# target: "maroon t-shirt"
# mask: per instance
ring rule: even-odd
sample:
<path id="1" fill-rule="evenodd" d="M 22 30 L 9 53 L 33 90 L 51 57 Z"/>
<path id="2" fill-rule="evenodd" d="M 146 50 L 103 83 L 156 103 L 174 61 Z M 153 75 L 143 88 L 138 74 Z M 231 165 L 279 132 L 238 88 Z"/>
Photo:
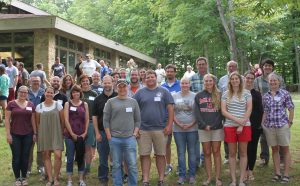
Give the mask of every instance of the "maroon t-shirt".
<path id="1" fill-rule="evenodd" d="M 26 135 L 32 133 L 33 133 L 32 122 L 31 123 L 32 113 L 36 112 L 35 111 L 35 107 L 33 103 L 29 101 L 28 102 L 26 107 L 25 108 L 21 108 L 16 102 L 17 101 L 13 101 L 9 102 L 7 107 L 6 110 L 11 111 L 11 120 L 10 124 L 11 128 L 10 130 L 12 134 L 22 135 Z"/>

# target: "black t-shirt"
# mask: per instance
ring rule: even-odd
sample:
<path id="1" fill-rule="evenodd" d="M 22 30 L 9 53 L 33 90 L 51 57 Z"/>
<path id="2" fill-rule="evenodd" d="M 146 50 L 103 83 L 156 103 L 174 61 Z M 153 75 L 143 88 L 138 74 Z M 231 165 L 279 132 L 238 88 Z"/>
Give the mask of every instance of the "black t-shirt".
<path id="1" fill-rule="evenodd" d="M 79 67 L 81 63 L 77 63 L 74 69 L 76 70 L 76 74 L 78 78 L 82 75 L 82 72 L 80 68 Z"/>
<path id="2" fill-rule="evenodd" d="M 58 101 L 58 103 L 62 104 L 63 108 L 65 104 L 68 100 L 67 96 L 64 94 L 60 92 L 54 96 L 53 100 Z M 45 96 L 44 94 L 41 98 L 41 103 L 45 101 Z"/>
<path id="3" fill-rule="evenodd" d="M 103 93 L 97 96 L 94 101 L 94 107 L 93 116 L 97 116 L 98 125 L 98 129 L 101 131 L 104 131 L 103 122 L 103 110 L 105 105 L 108 100 L 109 99 L 117 96 L 118 94 L 115 92 L 113 92 L 111 96 L 108 96 L 104 94 L 104 91 Z"/>

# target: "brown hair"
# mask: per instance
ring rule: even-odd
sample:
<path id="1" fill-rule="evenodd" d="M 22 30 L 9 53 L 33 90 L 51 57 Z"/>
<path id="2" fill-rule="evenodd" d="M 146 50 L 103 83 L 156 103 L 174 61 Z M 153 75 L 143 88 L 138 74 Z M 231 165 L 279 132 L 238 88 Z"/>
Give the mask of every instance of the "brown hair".
<path id="1" fill-rule="evenodd" d="M 230 82 L 231 78 L 236 75 L 236 77 L 237 75 L 240 81 L 239 89 L 237 93 L 239 99 L 240 101 L 243 91 L 243 80 L 241 75 L 236 71 L 234 73 L 233 71 L 230 75 L 229 73 L 228 88 L 228 96 L 229 100 L 231 100 L 233 96 L 233 88 Z"/>
<path id="2" fill-rule="evenodd" d="M 68 74 L 64 76 L 62 80 L 61 91 L 64 93 L 66 93 L 67 90 L 71 89 L 74 84 L 74 82 L 72 76 L 69 74 Z M 66 84 L 66 79 L 69 77 L 71 80 L 71 86 L 68 88 Z"/>
<path id="3" fill-rule="evenodd" d="M 196 60 L 196 65 L 199 61 L 203 60 L 201 61 L 205 61 L 206 65 L 208 62 L 207 58 L 199 56 Z"/>
<path id="4" fill-rule="evenodd" d="M 72 93 L 75 92 L 79 92 L 80 94 L 80 98 L 84 97 L 83 96 L 83 93 L 81 87 L 78 85 L 76 84 L 72 86 L 70 93 L 70 99 L 73 99 L 73 97 Z"/>
<path id="5" fill-rule="evenodd" d="M 219 109 L 220 107 L 221 99 L 221 95 L 220 91 L 217 87 L 217 80 L 216 76 L 215 76 L 212 74 L 205 74 L 203 78 L 204 80 L 209 77 L 213 79 L 214 85 L 212 91 L 212 101 L 214 108 Z M 205 87 L 204 85 L 204 90 L 206 90 Z"/>
<path id="6" fill-rule="evenodd" d="M 166 70 L 170 68 L 171 68 L 175 71 L 173 72 L 176 72 L 176 68 L 177 69 L 175 65 L 171 64 L 169 64 L 165 67 L 165 71 Z"/>
<path id="7" fill-rule="evenodd" d="M 79 80 L 80 84 L 82 80 L 86 78 L 89 80 L 89 76 L 85 74 L 82 74 L 79 78 Z"/>
<path id="8" fill-rule="evenodd" d="M 151 75 L 149 74 L 154 74 L 156 78 L 157 76 L 157 75 L 155 71 L 151 69 L 146 71 L 146 76 Z"/>

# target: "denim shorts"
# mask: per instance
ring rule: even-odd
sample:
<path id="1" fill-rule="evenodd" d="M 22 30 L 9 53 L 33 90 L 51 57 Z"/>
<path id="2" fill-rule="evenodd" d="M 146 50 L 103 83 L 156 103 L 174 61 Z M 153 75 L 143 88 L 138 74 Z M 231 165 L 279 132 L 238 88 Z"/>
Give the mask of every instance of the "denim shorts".
<path id="1" fill-rule="evenodd" d="M 0 97 L 0 101 L 7 100 L 7 97 L 2 95 Z"/>

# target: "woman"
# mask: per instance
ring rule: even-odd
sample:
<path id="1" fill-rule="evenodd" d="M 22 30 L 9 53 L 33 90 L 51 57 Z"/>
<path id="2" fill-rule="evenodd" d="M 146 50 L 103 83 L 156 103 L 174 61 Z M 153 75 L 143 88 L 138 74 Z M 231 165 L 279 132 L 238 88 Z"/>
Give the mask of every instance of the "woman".
<path id="1" fill-rule="evenodd" d="M 64 148 L 63 141 L 63 133 L 62 135 L 63 127 L 63 109 L 62 105 L 57 102 L 53 100 L 54 94 L 54 87 L 47 87 L 45 90 L 45 101 L 36 106 L 36 113 L 37 111 L 36 117 L 38 132 L 38 146 L 37 151 L 43 154 L 44 165 L 46 169 L 48 180 L 47 186 L 53 185 L 58 186 L 59 184 L 58 180 L 62 161 L 61 160 L 62 152 Z M 52 151 L 54 154 L 54 176 L 52 173 L 52 168 L 51 155 Z"/>
<path id="2" fill-rule="evenodd" d="M 10 80 L 6 73 L 5 67 L 4 66 L 0 66 L 0 105 L 2 108 L 3 114 L 5 111 L 5 109 L 7 105 L 7 101 L 9 90 L 9 84 Z M 2 125 L 3 120 L 1 112 L 0 113 L 0 125 Z"/>
<path id="3" fill-rule="evenodd" d="M 249 71 L 244 74 L 244 79 L 245 83 L 244 88 L 250 91 L 252 98 L 252 106 L 253 108 L 250 116 L 250 120 L 252 133 L 252 140 L 248 143 L 247 156 L 248 158 L 247 171 L 245 179 L 250 181 L 255 179 L 254 178 L 253 171 L 256 160 L 257 154 L 257 149 L 259 138 L 262 132 L 261 124 L 263 112 L 262 99 L 260 92 L 256 91 L 253 87 L 255 76 L 254 72 Z"/>
<path id="4" fill-rule="evenodd" d="M 69 74 L 68 74 L 64 76 L 62 80 L 61 92 L 62 91 L 67 97 L 69 101 L 70 99 L 70 93 L 71 89 L 74 84 L 74 82 L 71 75 Z"/>
<path id="5" fill-rule="evenodd" d="M 32 144 L 36 139 L 35 109 L 34 103 L 27 101 L 28 92 L 28 88 L 25 86 L 21 86 L 18 90 L 18 98 L 8 103 L 5 113 L 5 117 L 6 137 L 11 149 L 12 153 L 12 166 L 16 181 L 15 182 L 15 186 L 28 185 L 28 182 L 26 178 L 27 171 L 30 151 Z"/>
<path id="6" fill-rule="evenodd" d="M 196 122 L 193 113 L 193 108 L 195 93 L 190 91 L 190 84 L 189 79 L 184 78 L 180 80 L 181 91 L 172 95 L 174 99 L 175 103 L 175 107 L 174 108 L 175 112 L 174 123 L 173 130 L 174 128 L 174 134 L 175 142 L 177 147 L 178 161 L 179 174 L 179 178 L 177 182 L 179 184 L 184 184 L 186 177 L 186 160 L 185 155 L 187 150 L 188 154 L 188 162 L 189 170 L 188 168 L 189 183 L 191 184 L 195 183 L 196 165 L 196 154 L 195 147 L 198 133 L 197 128 Z"/>
<path id="7" fill-rule="evenodd" d="M 81 88 L 77 85 L 74 85 L 71 90 L 71 97 L 70 101 L 65 103 L 64 111 L 65 121 L 65 125 L 68 131 L 64 133 L 67 153 L 67 163 L 66 168 L 68 176 L 68 181 L 67 186 L 72 186 L 72 180 L 73 168 L 74 156 L 76 153 L 76 159 L 78 167 L 79 179 L 79 186 L 84 186 L 86 185 L 83 179 L 84 175 L 84 170 L 85 164 L 84 166 L 85 138 L 86 138 L 89 121 L 89 112 L 87 103 L 80 100 L 83 95 Z M 87 83 L 90 81 L 87 77 Z"/>
<path id="8" fill-rule="evenodd" d="M 263 130 L 266 135 L 267 143 L 272 149 L 272 154 L 274 167 L 275 171 L 275 175 L 271 180 L 275 182 L 279 181 L 282 183 L 289 183 L 289 170 L 291 158 L 289 150 L 290 138 L 290 128 L 293 124 L 294 112 L 294 105 L 291 98 L 289 92 L 285 90 L 280 88 L 280 77 L 275 73 L 271 73 L 268 77 L 270 91 L 266 93 L 263 97 L 264 112 L 263 117 Z M 284 172 L 282 178 L 280 172 L 280 162 L 279 149 L 282 149 L 283 153 L 284 163 Z M 289 114 L 287 114 L 286 109 L 288 109 Z"/>
<path id="9" fill-rule="evenodd" d="M 222 113 L 225 118 L 224 128 L 224 132 L 225 136 L 224 141 L 228 143 L 229 149 L 229 165 L 232 182 L 231 182 L 230 186 L 236 186 L 236 163 L 237 147 L 238 145 L 240 158 L 239 162 L 240 166 L 240 175 L 239 186 L 245 186 L 244 179 L 246 171 L 247 161 L 247 145 L 250 140 L 251 142 L 251 127 L 249 119 L 252 109 L 252 99 L 251 95 L 249 91 L 243 88 L 243 83 L 242 76 L 236 71 L 229 74 L 228 90 L 223 93 L 221 101 L 221 107 Z"/>
<path id="10" fill-rule="evenodd" d="M 145 83 L 146 79 L 146 69 L 144 68 L 142 68 L 139 70 L 140 82 L 143 87 L 146 86 L 146 81 Z"/>
<path id="11" fill-rule="evenodd" d="M 82 100 L 88 104 L 89 118 L 88 116 L 89 122 L 87 134 L 87 137 L 85 141 L 85 174 L 87 174 L 90 172 L 90 168 L 93 157 L 93 156 L 95 153 L 96 141 L 95 132 L 92 120 L 92 115 L 94 108 L 94 101 L 97 96 L 97 94 L 95 91 L 91 90 L 91 87 L 88 80 L 89 80 L 88 76 L 84 74 L 80 76 L 80 82 L 83 95 Z"/>
<path id="12" fill-rule="evenodd" d="M 196 94 L 195 101 L 195 115 L 198 125 L 199 139 L 203 146 L 204 154 L 205 167 L 207 175 L 207 180 L 202 183 L 202 185 L 206 186 L 210 184 L 212 180 L 212 175 L 211 173 L 212 169 L 212 165 L 211 154 L 213 154 L 214 159 L 216 182 L 216 186 L 221 186 L 222 183 L 220 179 L 221 175 L 221 156 L 220 152 L 221 142 L 224 138 L 223 124 L 222 123 L 223 118 L 221 112 L 221 97 L 220 92 L 217 87 L 217 79 L 214 75 L 210 74 L 206 74 L 204 77 L 204 90 Z"/>

